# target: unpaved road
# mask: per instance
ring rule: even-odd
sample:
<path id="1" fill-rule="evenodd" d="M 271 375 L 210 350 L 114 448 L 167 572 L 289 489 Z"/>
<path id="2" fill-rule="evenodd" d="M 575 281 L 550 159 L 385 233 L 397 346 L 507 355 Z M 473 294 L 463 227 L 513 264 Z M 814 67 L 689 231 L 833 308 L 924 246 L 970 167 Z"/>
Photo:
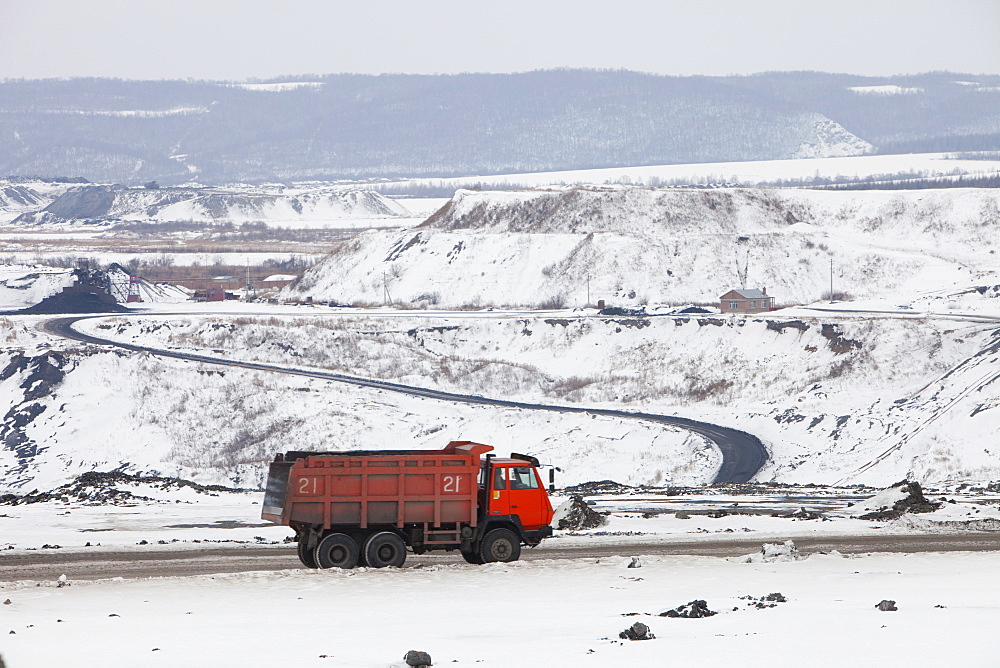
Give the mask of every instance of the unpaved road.
<path id="1" fill-rule="evenodd" d="M 92 580 L 117 577 L 135 578 L 200 575 L 303 568 L 296 557 L 294 547 L 248 546 L 192 549 L 150 549 L 124 552 L 61 552 L 57 550 L 0 552 L 0 582 L 20 580 L 52 581 L 66 573 L 68 580 Z M 977 532 L 954 534 L 926 534 L 871 536 L 837 536 L 792 538 L 800 552 L 806 554 L 836 550 L 843 553 L 902 552 L 1000 551 L 1000 532 Z M 757 552 L 763 542 L 775 542 L 775 539 L 747 538 L 714 538 L 704 540 L 681 542 L 598 544 L 587 546 L 560 546 L 556 540 L 522 552 L 522 560 L 601 558 L 615 556 L 655 555 L 689 555 L 723 557 L 741 556 Z M 465 564 L 457 552 L 417 556 L 409 555 L 405 569 L 434 564 Z"/>
<path id="2" fill-rule="evenodd" d="M 107 317 L 106 315 L 78 316 L 54 319 L 44 322 L 42 326 L 48 333 L 69 339 L 97 345 L 107 345 L 133 351 L 216 365 L 245 368 L 260 371 L 305 376 L 410 395 L 451 402 L 566 413 L 586 413 L 611 417 L 651 421 L 682 428 L 701 435 L 715 443 L 721 452 L 723 461 L 713 483 L 742 483 L 751 480 L 768 460 L 768 452 L 759 439 L 751 434 L 734 429 L 674 416 L 609 409 L 562 406 L 522 402 L 453 393 L 329 372 L 293 368 L 255 362 L 243 361 L 123 343 L 82 333 L 73 327 L 74 323 L 84 318 Z"/>

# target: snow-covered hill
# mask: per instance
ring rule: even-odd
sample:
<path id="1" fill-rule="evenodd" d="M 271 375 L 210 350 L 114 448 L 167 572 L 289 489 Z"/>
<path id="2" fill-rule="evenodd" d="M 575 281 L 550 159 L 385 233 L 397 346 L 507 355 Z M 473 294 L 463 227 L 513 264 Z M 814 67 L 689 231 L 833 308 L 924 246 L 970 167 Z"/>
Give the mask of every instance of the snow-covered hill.
<path id="1" fill-rule="evenodd" d="M 73 285 L 75 279 L 73 270 L 40 266 L 8 265 L 0 265 L 0 311 L 21 309 L 38 303 L 44 299 L 60 292 L 66 287 Z"/>
<path id="2" fill-rule="evenodd" d="M 71 186 L 67 184 L 24 179 L 0 179 L 0 224 L 9 222 L 24 213 L 40 210 L 49 204 Z"/>
<path id="3" fill-rule="evenodd" d="M 779 304 L 813 302 L 831 289 L 861 298 L 896 293 L 901 300 L 938 288 L 972 284 L 994 268 L 1000 235 L 1000 192 L 983 189 L 901 192 L 830 192 L 757 189 L 690 190 L 625 187 L 580 187 L 512 192 L 461 192 L 420 226 L 403 232 L 369 231 L 344 244 L 287 291 L 288 296 L 351 303 L 384 303 L 463 306 L 564 304 L 577 307 L 605 298 L 609 303 L 712 302 L 739 283 L 738 275 L 746 270 L 749 286 L 766 287 Z"/>
<path id="4" fill-rule="evenodd" d="M 1000 452 L 990 444 L 1000 421 L 996 323 L 956 322 L 953 318 L 838 314 L 740 319 L 701 317 L 611 318 L 568 314 L 351 314 L 320 310 L 309 316 L 290 316 L 266 309 L 254 316 L 173 317 L 152 315 L 90 322 L 84 326 L 99 336 L 161 348 L 211 351 L 214 356 L 329 370 L 451 391 L 525 401 L 675 414 L 743 429 L 761 437 L 772 457 L 758 481 L 888 485 L 907 476 L 925 483 L 983 483 L 1000 479 Z M 453 437 L 488 442 L 502 452 L 527 450 L 563 468 L 562 484 L 609 478 L 631 484 L 690 484 L 710 481 L 719 464 L 718 452 L 699 437 L 641 421 L 457 405 L 301 378 L 178 362 L 147 355 L 102 352 L 54 354 L 47 340 L 13 326 L 0 388 L 10 407 L 1 438 L 0 483 L 21 494 L 33 487 L 52 488 L 81 471 L 117 469 L 249 486 L 259 484 L 265 462 L 282 449 L 434 448 Z"/>
<path id="5" fill-rule="evenodd" d="M 208 188 L 128 188 L 117 185 L 88 185 L 71 188 L 42 207 L 24 211 L 12 222 L 22 225 L 39 225 L 86 221 L 95 222 L 138 221 L 142 222 L 195 221 L 207 223 L 226 222 L 236 223 L 262 222 L 274 225 L 302 227 L 319 226 L 342 227 L 399 225 L 414 224 L 413 215 L 401 204 L 372 191 L 324 186 L 296 188 L 273 187 L 220 189 Z"/>

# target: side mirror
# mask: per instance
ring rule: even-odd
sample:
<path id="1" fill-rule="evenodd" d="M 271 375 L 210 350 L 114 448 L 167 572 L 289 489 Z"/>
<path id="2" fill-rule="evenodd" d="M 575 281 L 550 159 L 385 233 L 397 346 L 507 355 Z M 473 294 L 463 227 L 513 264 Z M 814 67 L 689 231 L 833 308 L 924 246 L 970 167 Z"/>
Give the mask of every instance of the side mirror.
<path id="1" fill-rule="evenodd" d="M 549 469 L 549 488 L 548 490 L 550 493 L 555 491 L 555 487 L 554 483 L 555 479 L 555 467 Z"/>

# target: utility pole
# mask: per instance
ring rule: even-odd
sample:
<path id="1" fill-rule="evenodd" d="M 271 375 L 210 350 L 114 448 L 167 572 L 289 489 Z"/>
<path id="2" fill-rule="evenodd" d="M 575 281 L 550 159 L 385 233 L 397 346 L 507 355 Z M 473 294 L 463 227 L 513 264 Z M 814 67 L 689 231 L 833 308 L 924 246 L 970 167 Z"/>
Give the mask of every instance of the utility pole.
<path id="1" fill-rule="evenodd" d="M 390 294 L 388 290 L 387 281 L 387 276 L 385 271 L 383 271 L 383 284 L 384 292 L 383 296 L 384 302 L 384 306 L 388 306 L 387 305 L 392 302 Z"/>
<path id="2" fill-rule="evenodd" d="M 589 306 L 591 303 L 590 279 L 590 275 L 588 272 L 587 277 L 587 300 L 585 306 Z"/>
<path id="3" fill-rule="evenodd" d="M 830 262 L 830 288 L 829 297 L 831 302 L 834 301 L 833 275 L 833 259 L 831 255 Z"/>

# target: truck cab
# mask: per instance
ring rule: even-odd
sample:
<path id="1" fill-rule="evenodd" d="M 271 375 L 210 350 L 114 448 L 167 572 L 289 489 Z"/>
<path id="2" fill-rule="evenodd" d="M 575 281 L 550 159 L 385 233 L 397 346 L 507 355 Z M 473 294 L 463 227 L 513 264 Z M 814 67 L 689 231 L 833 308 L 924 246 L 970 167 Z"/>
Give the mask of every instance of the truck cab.
<path id="1" fill-rule="evenodd" d="M 538 475 L 537 464 L 521 459 L 501 459 L 489 457 L 484 466 L 483 478 L 487 496 L 483 521 L 488 524 L 492 518 L 499 516 L 516 517 L 525 531 L 537 531 L 550 524 L 553 514 L 553 510 L 544 486 Z"/>

